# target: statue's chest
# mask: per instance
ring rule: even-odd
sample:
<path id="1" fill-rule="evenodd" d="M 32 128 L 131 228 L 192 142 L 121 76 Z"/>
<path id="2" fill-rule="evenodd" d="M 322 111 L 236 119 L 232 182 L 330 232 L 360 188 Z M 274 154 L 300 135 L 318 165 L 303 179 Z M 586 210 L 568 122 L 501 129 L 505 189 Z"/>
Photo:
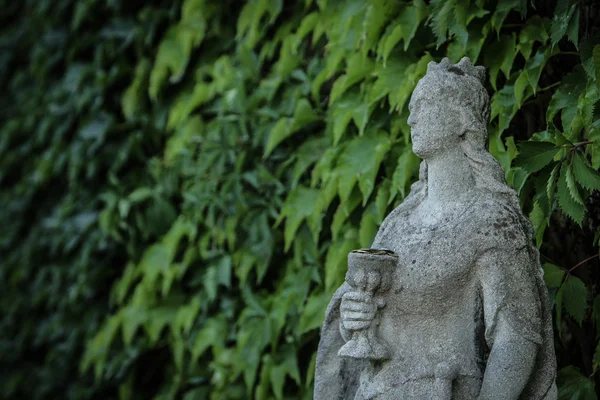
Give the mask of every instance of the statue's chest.
<path id="1" fill-rule="evenodd" d="M 409 297 L 416 301 L 424 296 L 442 301 L 452 297 L 453 293 L 457 293 L 472 281 L 472 271 L 475 260 L 476 246 L 467 227 L 455 226 L 444 229 L 413 229 L 409 226 L 400 227 L 382 243 L 397 254 L 399 258 L 398 268 L 395 272 L 393 289 L 395 294 L 405 298 Z"/>

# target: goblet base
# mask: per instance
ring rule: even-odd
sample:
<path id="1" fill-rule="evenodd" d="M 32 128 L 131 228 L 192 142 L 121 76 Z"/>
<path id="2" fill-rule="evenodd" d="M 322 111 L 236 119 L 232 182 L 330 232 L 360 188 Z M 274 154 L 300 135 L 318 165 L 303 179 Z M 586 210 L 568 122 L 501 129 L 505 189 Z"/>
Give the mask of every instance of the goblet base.
<path id="1" fill-rule="evenodd" d="M 338 356 L 360 359 L 367 359 L 377 361 L 387 360 L 391 357 L 386 346 L 373 338 L 368 338 L 365 334 L 356 335 L 343 346 L 342 346 L 338 352 Z"/>

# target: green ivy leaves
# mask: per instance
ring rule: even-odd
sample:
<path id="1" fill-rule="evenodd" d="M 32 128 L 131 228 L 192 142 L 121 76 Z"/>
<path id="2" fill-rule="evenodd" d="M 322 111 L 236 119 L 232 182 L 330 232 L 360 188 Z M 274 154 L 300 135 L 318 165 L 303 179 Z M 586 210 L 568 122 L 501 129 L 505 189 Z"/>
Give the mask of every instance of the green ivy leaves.
<path id="1" fill-rule="evenodd" d="M 582 400 L 593 400 L 597 399 L 594 387 L 594 381 L 582 374 L 580 370 L 572 366 L 568 366 L 560 370 L 557 379 L 557 383 L 559 387 L 558 396 L 559 399 Z"/>
<path id="2" fill-rule="evenodd" d="M 552 171 L 549 175 L 540 174 L 535 178 L 542 190 L 538 193 L 539 197 L 545 204 L 546 218 L 549 218 L 553 205 L 556 190 L 559 206 L 563 212 L 581 226 L 586 211 L 584 199 L 582 193 L 584 189 L 591 190 L 600 188 L 600 173 L 592 168 L 579 150 L 590 143 L 584 142 L 579 144 L 558 146 L 550 142 L 527 141 L 519 144 L 519 154 L 515 160 L 515 165 L 523 169 L 530 174 L 535 173 L 541 170 Z M 558 161 L 554 161 L 559 152 L 565 155 Z"/>
<path id="3" fill-rule="evenodd" d="M 116 13 L 91 47 L 76 39 L 67 41 L 53 31 L 57 46 L 50 48 L 41 34 L 30 34 L 32 72 L 11 78 L 9 101 L 1 109 L 9 110 L 0 140 L 0 179 L 9 183 L 8 195 L 0 194 L 3 207 L 36 217 L 31 228 L 11 222 L 0 244 L 11 250 L 8 267 L 10 302 L 2 304 L 0 316 L 50 315 L 30 331 L 48 340 L 69 336 L 47 321 L 72 321 L 71 309 L 86 315 L 85 324 L 67 324 L 88 346 L 73 345 L 71 354 L 82 354 L 82 371 L 95 371 L 97 385 L 118 385 L 123 396 L 133 393 L 150 398 L 310 398 L 315 365 L 316 335 L 332 292 L 343 282 L 349 251 L 370 245 L 385 215 L 404 198 L 417 176 L 420 160 L 411 152 L 407 102 L 418 80 L 425 74 L 428 63 L 446 56 L 457 62 L 464 54 L 488 68 L 492 99 L 490 149 L 506 170 L 508 181 L 518 190 L 534 224 L 537 245 L 545 257 L 545 229 L 563 214 L 583 227 L 593 190 L 600 190 L 600 124 L 597 109 L 600 63 L 600 44 L 591 37 L 579 42 L 580 3 L 560 0 L 551 20 L 522 0 L 501 0 L 496 2 L 352 0 L 347 2 L 258 0 L 243 4 L 185 0 L 170 8 L 141 6 L 123 22 Z M 555 298 L 561 331 L 590 324 L 587 299 L 597 295 L 586 274 L 547 263 L 544 276 Z M 563 398 L 592 396 L 594 381 L 572 365 L 559 372 L 560 393 Z M 88 18 L 109 8 L 128 10 L 138 7 L 116 1 L 101 9 L 88 2 L 79 3 L 65 25 L 87 41 Z M 28 281 L 38 303 L 56 302 L 54 308 L 19 306 L 34 300 L 12 301 Z M 562 57 L 580 47 L 581 64 L 567 74 Z M 64 341 L 52 348 L 50 360 L 63 360 Z M 156 385 L 140 387 L 145 373 L 155 373 Z M 71 64 L 56 77 L 57 64 Z M 2 54 L 0 65 L 11 65 L 12 61 Z M 86 301 L 99 300 L 89 313 Z M 530 110 L 546 110 L 545 119 Z M 109 310 L 106 287 L 112 286 Z M 16 332 L 16 322 L 4 324 Z M 599 356 L 591 363 L 597 370 Z"/>

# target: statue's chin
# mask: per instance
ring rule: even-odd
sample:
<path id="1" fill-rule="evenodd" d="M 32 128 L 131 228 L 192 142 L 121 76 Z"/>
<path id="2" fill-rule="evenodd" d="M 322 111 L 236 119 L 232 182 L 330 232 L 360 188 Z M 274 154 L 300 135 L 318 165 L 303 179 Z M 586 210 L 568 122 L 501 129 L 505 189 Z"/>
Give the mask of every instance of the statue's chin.
<path id="1" fill-rule="evenodd" d="M 419 157 L 419 158 L 424 159 L 428 157 L 429 156 L 429 152 L 424 148 L 423 147 L 418 145 L 418 144 L 413 143 L 412 149 L 413 153 Z"/>

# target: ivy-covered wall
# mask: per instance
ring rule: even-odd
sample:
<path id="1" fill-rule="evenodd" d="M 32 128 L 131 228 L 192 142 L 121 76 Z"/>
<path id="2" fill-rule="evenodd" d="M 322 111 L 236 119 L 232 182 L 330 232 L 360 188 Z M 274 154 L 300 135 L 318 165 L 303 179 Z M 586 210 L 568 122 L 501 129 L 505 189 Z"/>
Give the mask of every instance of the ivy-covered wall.
<path id="1" fill-rule="evenodd" d="M 407 101 L 429 62 L 446 56 L 456 62 L 464 55 L 488 69 L 488 88 L 491 95 L 490 149 L 505 169 L 508 182 L 519 191 L 524 209 L 533 221 L 554 308 L 560 399 L 596 399 L 600 361 L 600 283 L 598 241 L 600 234 L 600 113 L 595 106 L 600 96 L 600 6 L 593 1 L 464 0 L 293 0 L 177 0 L 25 0 L 0 6 L 0 362 L 0 397 L 10 399 L 255 399 L 311 398 L 318 330 L 329 298 L 343 280 L 349 250 L 369 246 L 384 216 L 404 198 L 417 173 L 419 160 L 411 151 Z"/>

